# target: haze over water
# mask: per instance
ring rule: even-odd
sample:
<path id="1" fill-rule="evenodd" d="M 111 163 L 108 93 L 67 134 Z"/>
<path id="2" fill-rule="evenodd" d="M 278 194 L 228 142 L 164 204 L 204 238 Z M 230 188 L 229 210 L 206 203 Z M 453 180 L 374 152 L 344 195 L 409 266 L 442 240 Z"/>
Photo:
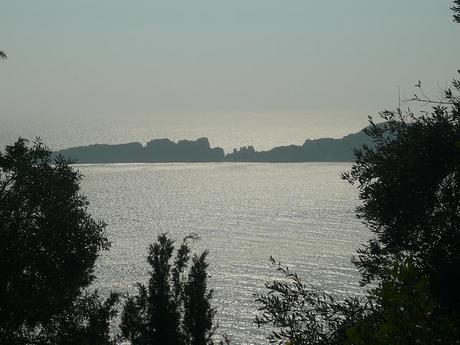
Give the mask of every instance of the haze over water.
<path id="1" fill-rule="evenodd" d="M 337 294 L 360 294 L 358 274 L 350 262 L 350 257 L 367 237 L 367 232 L 354 216 L 354 208 L 357 204 L 356 191 L 338 177 L 340 173 L 350 168 L 350 164 L 336 163 L 265 164 L 210 163 L 206 164 L 121 164 L 76 166 L 84 175 L 82 190 L 89 197 L 91 214 L 108 223 L 107 233 L 113 247 L 97 261 L 97 279 L 95 286 L 103 290 L 134 291 L 135 282 L 146 282 L 149 268 L 146 259 L 148 244 L 154 242 L 159 233 L 166 232 L 178 240 L 191 233 L 197 233 L 201 239 L 194 247 L 198 250 L 209 249 L 211 286 L 215 291 L 214 303 L 218 309 L 217 319 L 221 327 L 219 331 L 231 334 L 235 344 L 264 344 L 264 333 L 257 330 L 253 322 L 257 307 L 252 294 L 263 291 L 265 281 L 277 277 L 275 268 L 270 265 L 269 257 L 273 256 L 300 274 L 306 283 Z"/>
<path id="2" fill-rule="evenodd" d="M 52 150 L 95 144 L 146 143 L 153 139 L 192 140 L 207 136 L 212 147 L 222 147 L 226 153 L 248 144 L 260 151 L 283 145 L 301 145 L 306 139 L 339 138 L 359 131 L 367 125 L 367 117 L 387 109 L 418 107 L 404 102 L 420 92 L 435 101 L 449 86 L 458 69 L 460 25 L 452 23 L 452 0 L 331 0 L 325 1 L 235 0 L 231 1 L 91 0 L 68 1 L 56 0 L 4 0 L 0 12 L 0 151 L 21 137 L 33 140 L 38 136 Z M 340 179 L 340 173 L 351 168 L 350 163 L 293 163 L 289 164 L 249 163 L 113 164 L 75 165 L 84 175 L 80 189 L 88 198 L 91 215 L 107 223 L 107 236 L 112 246 L 97 259 L 94 285 L 104 296 L 110 291 L 134 293 L 136 281 L 146 283 L 150 272 L 146 259 L 148 247 L 164 231 L 177 241 L 194 232 L 202 239 L 193 245 L 197 252 L 209 248 L 210 287 L 214 289 L 213 305 L 217 308 L 218 332 L 230 335 L 233 344 L 263 345 L 269 330 L 258 330 L 253 322 L 257 309 L 254 293 L 267 291 L 263 284 L 279 277 L 269 261 L 270 255 L 300 275 L 304 282 L 339 297 L 361 295 L 360 275 L 349 259 L 368 238 L 370 233 L 355 216 L 358 190 Z M 411 162 L 393 180 L 406 174 Z M 17 269 L 22 278 L 32 271 Z M 318 157 L 329 157 L 321 149 Z M 450 270 L 433 270 L 437 275 Z M 404 240 L 396 236 L 394 243 Z"/>
<path id="3" fill-rule="evenodd" d="M 229 152 L 242 146 L 252 145 L 259 150 L 265 150 L 281 145 L 302 144 L 307 139 L 314 139 L 322 137 L 334 137 L 339 138 L 351 133 L 357 132 L 366 126 L 368 121 L 364 118 L 359 121 L 349 121 L 345 118 L 340 120 L 316 113 L 281 113 L 279 117 L 267 119 L 263 114 L 249 112 L 243 115 L 235 115 L 232 120 L 221 116 L 217 113 L 194 115 L 195 121 L 187 122 L 178 115 L 172 115 L 166 119 L 133 119 L 129 118 L 110 121 L 75 119 L 49 122 L 38 119 L 23 120 L 6 118 L 0 127 L 0 145 L 3 147 L 14 142 L 19 137 L 33 139 L 39 136 L 52 150 L 57 150 L 77 146 L 83 146 L 93 144 L 117 144 L 136 141 L 144 144 L 153 139 L 168 138 L 175 141 L 183 139 L 196 139 L 202 137 L 209 138 L 211 146 L 218 146 Z"/>
<path id="4" fill-rule="evenodd" d="M 8 54 L 8 60 L 0 63 L 0 145 L 10 144 L 19 136 L 30 138 L 40 136 L 53 149 L 97 143 L 145 142 L 155 138 L 190 139 L 206 136 L 213 145 L 221 146 L 227 151 L 242 145 L 255 145 L 256 149 L 266 149 L 277 145 L 300 144 L 307 138 L 338 137 L 360 130 L 366 125 L 367 116 L 398 105 L 398 85 L 403 97 L 412 95 L 415 83 L 421 79 L 427 93 L 436 97 L 458 67 L 458 28 L 451 20 L 451 0 L 389 0 L 321 1 L 235 0 L 230 2 L 141 0 L 129 2 L 119 0 L 79 1 L 44 0 L 37 2 L 15 0 L 2 2 L 0 26 L 0 49 Z"/>

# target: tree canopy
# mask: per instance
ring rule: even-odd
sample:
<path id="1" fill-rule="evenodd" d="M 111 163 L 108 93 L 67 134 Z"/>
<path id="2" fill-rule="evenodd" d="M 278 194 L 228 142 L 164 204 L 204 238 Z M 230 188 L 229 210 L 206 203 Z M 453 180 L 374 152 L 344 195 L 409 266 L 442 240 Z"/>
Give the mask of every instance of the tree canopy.
<path id="1" fill-rule="evenodd" d="M 456 209 L 460 199 L 459 189 L 460 175 L 460 105 L 458 94 L 460 87 L 455 81 L 452 89 L 446 91 L 445 104 L 436 105 L 431 114 L 422 114 L 417 116 L 411 113 L 404 115 L 400 112 L 382 112 L 385 123 L 377 125 L 372 120 L 366 132 L 374 139 L 374 146 L 366 146 L 355 151 L 357 159 L 351 171 L 342 176 L 351 183 L 357 185 L 362 205 L 358 207 L 357 214 L 368 226 L 375 235 L 359 253 L 355 261 L 363 275 L 363 282 L 367 283 L 386 274 L 386 270 L 398 254 L 404 253 L 413 255 L 425 269 L 429 270 L 440 279 L 448 273 L 443 270 L 449 270 L 460 263 L 457 256 L 460 251 L 460 216 Z"/>
<path id="2" fill-rule="evenodd" d="M 360 300 L 346 297 L 338 301 L 331 295 L 304 284 L 298 276 L 282 268 L 283 280 L 266 283 L 269 293 L 256 295 L 262 311 L 256 320 L 259 324 L 270 323 L 276 328 L 268 338 L 277 343 L 330 345 L 349 344 L 453 344 L 460 336 L 460 296 L 460 207 L 460 82 L 454 81 L 441 100 L 430 100 L 423 96 L 414 99 L 433 106 L 432 111 L 416 115 L 410 112 L 386 111 L 381 113 L 384 123 L 375 123 L 372 119 L 366 131 L 374 143 L 356 149 L 356 161 L 350 172 L 343 174 L 343 178 L 358 187 L 361 204 L 357 210 L 357 214 L 374 235 L 358 253 L 354 261 L 361 273 L 363 284 L 373 283 L 368 294 Z"/>
<path id="3" fill-rule="evenodd" d="M 53 161 L 51 152 L 38 141 L 31 145 L 24 139 L 20 139 L 13 145 L 7 146 L 4 152 L 0 153 L 0 264 L 0 338 L 17 339 L 28 339 L 35 334 L 42 343 L 46 343 L 47 336 L 54 338 L 58 336 L 57 328 L 70 326 L 76 319 L 74 312 L 85 318 L 90 316 L 81 314 L 81 307 L 90 305 L 96 313 L 98 300 L 95 294 L 84 294 L 84 289 L 95 279 L 93 274 L 95 261 L 101 251 L 109 248 L 109 243 L 104 232 L 105 224 L 92 218 L 87 209 L 88 201 L 80 192 L 80 174 L 72 168 L 68 161 L 58 158 Z M 110 309 L 116 299 L 113 295 L 107 306 Z"/>
<path id="4" fill-rule="evenodd" d="M 362 284 L 368 287 L 368 293 L 361 299 L 345 297 L 339 301 L 331 295 L 304 284 L 297 275 L 279 266 L 283 279 L 266 283 L 268 293 L 255 295 L 261 306 L 256 322 L 260 325 L 271 324 L 274 328 L 268 338 L 272 343 L 297 345 L 304 344 L 328 345 L 459 344 L 460 334 L 460 221 L 460 81 L 455 79 L 440 99 L 430 99 L 422 91 L 409 101 L 421 103 L 431 108 L 418 114 L 399 109 L 380 113 L 383 122 L 377 123 L 371 119 L 366 132 L 373 142 L 355 150 L 356 161 L 349 172 L 343 174 L 343 178 L 358 188 L 361 204 L 357 209 L 357 215 L 374 235 L 358 252 L 354 262 L 362 275 Z M 455 0 L 453 9 L 455 21 L 460 22 L 460 0 Z"/>
<path id="5" fill-rule="evenodd" d="M 453 5 L 452 9 L 454 12 L 454 21 L 460 23 L 460 0 L 454 0 L 454 7 Z"/>
<path id="6" fill-rule="evenodd" d="M 216 327 L 212 323 L 216 312 L 211 305 L 213 291 L 208 289 L 207 256 L 207 251 L 193 256 L 188 275 L 185 271 L 191 258 L 191 250 L 187 242 L 196 238 L 195 236 L 189 236 L 184 239 L 177 250 L 175 258 L 172 263 L 174 248 L 174 241 L 168 238 L 166 234 L 161 234 L 158 238 L 157 242 L 149 247 L 148 262 L 151 268 L 148 285 L 137 284 L 138 291 L 137 295 L 128 297 L 124 306 L 120 328 L 125 339 L 129 340 L 134 345 L 153 344 L 187 345 L 202 345 L 213 344 L 212 336 Z"/>

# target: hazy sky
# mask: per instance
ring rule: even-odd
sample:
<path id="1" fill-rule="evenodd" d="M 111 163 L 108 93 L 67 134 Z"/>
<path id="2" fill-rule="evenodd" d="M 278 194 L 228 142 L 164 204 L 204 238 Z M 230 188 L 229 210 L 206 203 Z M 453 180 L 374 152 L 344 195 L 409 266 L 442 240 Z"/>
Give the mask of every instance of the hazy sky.
<path id="1" fill-rule="evenodd" d="M 9 54 L 8 62 L 0 64 L 0 120 L 12 127 L 15 122 L 58 123 L 81 123 L 91 120 L 103 125 L 131 121 L 141 124 L 197 126 L 212 119 L 214 126 L 242 125 L 246 122 L 267 122 L 280 127 L 286 117 L 291 126 L 308 126 L 308 122 L 320 122 L 331 127 L 331 134 L 346 132 L 350 128 L 365 124 L 367 115 L 396 105 L 399 84 L 404 94 L 411 95 L 415 81 L 422 80 L 430 92 L 436 93 L 452 79 L 460 65 L 460 24 L 452 23 L 451 0 L 315 0 L 208 0 L 165 1 L 65 0 L 0 0 L 0 48 Z"/>

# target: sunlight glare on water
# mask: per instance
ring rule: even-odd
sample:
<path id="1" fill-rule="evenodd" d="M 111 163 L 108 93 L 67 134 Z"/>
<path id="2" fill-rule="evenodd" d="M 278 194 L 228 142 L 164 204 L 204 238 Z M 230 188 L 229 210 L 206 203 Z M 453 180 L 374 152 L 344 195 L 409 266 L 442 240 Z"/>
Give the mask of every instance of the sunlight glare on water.
<path id="1" fill-rule="evenodd" d="M 356 190 L 340 179 L 340 173 L 349 169 L 351 165 L 346 163 L 267 164 L 207 163 L 203 164 L 137 164 L 81 165 L 77 167 L 83 175 L 82 192 L 88 196 L 91 215 L 108 223 L 107 234 L 113 246 L 98 259 L 95 286 L 103 291 L 135 292 L 135 282 L 147 282 L 149 269 L 146 259 L 148 245 L 154 242 L 160 233 L 168 232 L 176 241 L 193 232 L 202 239 L 193 246 L 197 250 L 209 249 L 211 287 L 215 290 L 214 303 L 218 311 L 217 320 L 220 325 L 219 332 L 230 334 L 235 344 L 266 344 L 264 329 L 259 331 L 253 322 L 257 309 L 253 294 L 264 291 L 264 283 L 268 280 L 278 277 L 269 260 L 270 255 L 288 266 L 311 285 L 342 295 L 360 293 L 359 276 L 350 261 L 350 257 L 368 236 L 367 231 L 353 213 L 358 201 Z"/>

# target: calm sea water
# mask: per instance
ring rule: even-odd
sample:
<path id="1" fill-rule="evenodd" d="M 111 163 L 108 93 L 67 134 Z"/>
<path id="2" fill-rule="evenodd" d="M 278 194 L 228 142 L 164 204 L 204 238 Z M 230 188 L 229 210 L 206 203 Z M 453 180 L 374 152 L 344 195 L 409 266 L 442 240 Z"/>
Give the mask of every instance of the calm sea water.
<path id="1" fill-rule="evenodd" d="M 353 215 L 357 202 L 357 192 L 339 177 L 339 173 L 349 169 L 351 165 L 340 163 L 257 164 L 213 163 L 209 164 L 141 164 L 81 165 L 76 167 L 85 175 L 82 186 L 90 202 L 90 210 L 93 216 L 108 223 L 107 232 L 113 247 L 98 260 L 96 287 L 102 290 L 133 291 L 135 282 L 147 282 L 149 269 L 146 260 L 148 245 L 156 240 L 159 233 L 167 232 L 177 240 L 193 232 L 199 235 L 201 240 L 193 246 L 198 251 L 207 248 L 210 252 L 211 287 L 215 290 L 214 304 L 217 308 L 220 331 L 228 333 L 236 344 L 266 344 L 265 331 L 257 329 L 253 322 L 257 309 L 253 294 L 264 290 L 264 283 L 268 280 L 278 277 L 269 260 L 270 255 L 288 266 L 310 284 L 338 294 L 359 294 L 358 275 L 350 262 L 350 257 L 368 236 L 366 229 Z"/>

